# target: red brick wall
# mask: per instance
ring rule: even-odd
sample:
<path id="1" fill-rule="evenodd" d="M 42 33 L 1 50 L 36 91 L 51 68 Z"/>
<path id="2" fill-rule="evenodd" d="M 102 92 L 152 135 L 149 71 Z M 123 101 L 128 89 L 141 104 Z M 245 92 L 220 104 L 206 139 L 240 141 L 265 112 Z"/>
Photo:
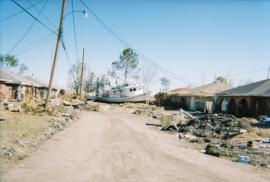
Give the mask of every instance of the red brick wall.
<path id="1" fill-rule="evenodd" d="M 9 88 L 5 85 L 6 84 L 2 82 L 2 84 L 0 81 L 0 91 L 2 94 L 1 95 L 3 94 L 4 98 L 1 97 L 3 96 L 0 96 L 0 101 L 4 100 L 3 99 L 7 99 L 9 96 Z"/>

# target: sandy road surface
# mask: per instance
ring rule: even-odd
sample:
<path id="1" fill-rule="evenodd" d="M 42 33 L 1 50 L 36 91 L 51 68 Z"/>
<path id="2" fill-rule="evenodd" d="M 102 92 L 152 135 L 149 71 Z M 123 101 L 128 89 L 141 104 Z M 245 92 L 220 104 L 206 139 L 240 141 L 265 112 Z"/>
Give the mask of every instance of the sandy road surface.
<path id="1" fill-rule="evenodd" d="M 144 125 L 144 118 L 126 113 L 118 110 L 108 110 L 100 113 L 86 112 L 81 115 L 81 119 L 62 132 L 53 137 L 51 140 L 47 141 L 30 157 L 23 162 L 24 167 L 18 166 L 1 177 L 1 181 L 35 182 L 97 182 L 109 182 L 113 181 L 118 182 L 122 181 L 127 182 L 131 181 L 142 182 L 151 181 L 155 182 L 190 181 L 252 181 L 270 181 L 270 171 L 259 169 L 246 165 L 240 164 L 209 156 L 202 154 L 195 150 L 187 148 L 186 144 L 177 140 L 175 136 L 154 130 Z"/>

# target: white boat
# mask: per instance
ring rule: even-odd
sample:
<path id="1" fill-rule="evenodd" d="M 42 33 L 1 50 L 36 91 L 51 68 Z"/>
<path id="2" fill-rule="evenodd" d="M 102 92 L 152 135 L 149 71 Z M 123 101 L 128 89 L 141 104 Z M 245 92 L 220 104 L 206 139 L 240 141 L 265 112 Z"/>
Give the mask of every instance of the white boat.
<path id="1" fill-rule="evenodd" d="M 86 96 L 86 100 L 95 100 L 97 98 L 95 93 L 93 92 L 89 93 L 87 93 Z"/>
<path id="2" fill-rule="evenodd" d="M 113 88 L 105 92 L 100 99 L 102 100 L 100 101 L 115 103 L 134 102 L 145 102 L 146 100 L 146 93 L 144 93 L 143 88 L 140 86 L 134 85 L 136 86 L 132 86 L 126 83 L 126 84 L 121 85 Z"/>

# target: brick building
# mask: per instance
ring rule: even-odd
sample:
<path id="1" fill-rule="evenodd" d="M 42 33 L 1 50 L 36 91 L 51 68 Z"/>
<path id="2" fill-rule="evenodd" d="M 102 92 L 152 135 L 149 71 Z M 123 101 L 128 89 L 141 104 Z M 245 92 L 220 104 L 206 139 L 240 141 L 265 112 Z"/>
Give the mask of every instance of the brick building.
<path id="1" fill-rule="evenodd" d="M 266 115 L 270 115 L 270 80 L 268 79 L 269 80 L 264 80 L 238 87 L 222 92 L 218 93 L 217 96 L 216 105 L 217 111 L 223 112 L 236 115 L 239 116 L 247 116 Z"/>
<path id="2" fill-rule="evenodd" d="M 170 106 L 173 108 L 182 108 L 186 110 L 195 111 L 201 111 L 212 112 L 213 104 L 215 100 L 216 94 L 217 93 L 228 89 L 232 87 L 231 86 L 225 82 L 218 81 L 214 81 L 214 82 L 194 88 L 183 88 L 172 90 L 166 93 L 167 95 L 164 101 L 163 100 L 164 106 Z"/>
<path id="3" fill-rule="evenodd" d="M 3 100 L 8 100 L 12 99 L 21 100 L 30 100 L 34 98 L 42 98 L 44 99 L 47 93 L 48 88 L 46 83 L 29 76 L 23 76 L 17 75 L 11 72 L 6 70 L 0 69 L 0 101 Z M 52 87 L 52 95 L 56 97 L 58 93 L 58 89 L 54 87 L 53 89 Z"/>

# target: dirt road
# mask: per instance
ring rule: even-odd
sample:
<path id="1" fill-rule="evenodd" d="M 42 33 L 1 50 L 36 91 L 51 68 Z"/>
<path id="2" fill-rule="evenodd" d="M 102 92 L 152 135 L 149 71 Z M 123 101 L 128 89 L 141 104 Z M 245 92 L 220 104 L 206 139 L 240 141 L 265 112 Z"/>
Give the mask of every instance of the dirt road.
<path id="1" fill-rule="evenodd" d="M 176 136 L 158 131 L 152 129 L 144 125 L 146 118 L 139 117 L 122 111 L 111 109 L 103 112 L 86 112 L 81 115 L 81 119 L 65 130 L 46 142 L 30 157 L 22 162 L 22 164 L 13 169 L 3 176 L 1 181 L 40 182 L 97 182 L 113 181 L 118 182 L 122 181 L 127 182 L 132 181 L 137 182 L 158 181 L 162 182 L 183 181 L 253 181 L 270 181 L 270 170 L 257 169 L 251 166 L 240 164 L 209 156 L 202 154 L 195 150 L 189 148 L 186 143 L 178 141 Z"/>

